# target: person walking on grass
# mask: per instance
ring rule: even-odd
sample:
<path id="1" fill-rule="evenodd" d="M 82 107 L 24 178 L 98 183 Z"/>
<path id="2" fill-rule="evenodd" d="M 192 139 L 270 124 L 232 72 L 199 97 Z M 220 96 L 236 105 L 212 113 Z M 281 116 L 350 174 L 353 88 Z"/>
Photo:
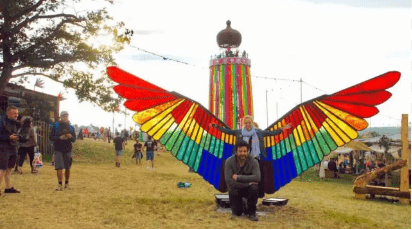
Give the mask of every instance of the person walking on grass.
<path id="1" fill-rule="evenodd" d="M 65 184 L 64 188 L 69 190 L 69 185 L 70 171 L 72 160 L 71 158 L 72 154 L 72 143 L 76 141 L 75 128 L 69 124 L 69 115 L 67 111 L 62 111 L 60 114 L 60 122 L 57 122 L 52 129 L 52 138 L 54 143 L 55 163 L 55 169 L 57 173 L 58 187 L 54 190 L 59 191 L 63 190 L 62 182 L 63 176 L 63 169 L 65 169 Z"/>
<path id="2" fill-rule="evenodd" d="M 139 143 L 138 139 L 135 139 L 136 143 L 134 145 L 134 154 L 132 158 L 135 158 L 136 160 L 136 164 L 137 164 L 141 165 L 142 153 L 142 145 L 143 144 Z"/>
<path id="3" fill-rule="evenodd" d="M 5 188 L 4 193 L 21 193 L 13 187 L 12 187 L 10 182 L 12 170 L 16 163 L 17 156 L 18 140 L 18 135 L 17 133 L 19 129 L 21 124 L 17 120 L 18 114 L 18 110 L 15 106 L 11 106 L 6 109 L 6 116 L 3 116 L 0 120 L 0 185 L 4 176 L 5 184 Z"/>
<path id="4" fill-rule="evenodd" d="M 37 170 L 33 167 L 34 153 L 34 149 L 37 145 L 37 143 L 35 139 L 33 126 L 33 122 L 32 118 L 26 118 L 23 123 L 21 130 L 21 132 L 27 133 L 28 138 L 26 142 L 22 143 L 19 144 L 18 155 L 19 155 L 19 159 L 18 166 L 19 164 L 18 170 L 21 175 L 22 173 L 22 167 L 27 154 L 29 157 L 29 161 L 31 168 L 31 173 L 37 173 Z"/>
<path id="5" fill-rule="evenodd" d="M 149 137 L 147 142 L 145 142 L 144 146 L 146 149 L 146 155 L 147 165 L 146 169 L 148 170 L 150 169 L 149 165 L 151 161 L 152 170 L 155 170 L 154 165 L 154 152 L 157 148 L 157 144 L 153 139 L 152 137 Z"/>
<path id="6" fill-rule="evenodd" d="M 113 141 L 113 142 L 115 146 L 115 151 L 116 157 L 115 162 L 116 160 L 116 167 L 120 167 L 121 158 L 123 153 L 123 150 L 125 146 L 124 138 L 123 140 L 122 136 L 121 138 L 119 132 L 116 132 L 116 136 Z"/>
<path id="7" fill-rule="evenodd" d="M 19 168 L 18 166 L 20 158 L 20 156 L 21 155 L 17 154 L 16 163 L 14 169 L 14 173 L 18 173 L 22 174 L 20 170 L 19 172 Z M 20 128 L 21 127 L 23 123 L 22 121 L 23 115 L 19 114 L 17 118 L 17 122 L 20 124 Z M 20 147 L 16 148 L 19 149 L 19 148 Z"/>

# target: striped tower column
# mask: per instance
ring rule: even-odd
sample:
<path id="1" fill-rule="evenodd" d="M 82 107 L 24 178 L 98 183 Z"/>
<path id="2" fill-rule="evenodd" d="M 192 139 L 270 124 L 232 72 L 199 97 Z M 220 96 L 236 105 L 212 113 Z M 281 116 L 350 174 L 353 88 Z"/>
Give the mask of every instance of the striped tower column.
<path id="1" fill-rule="evenodd" d="M 241 118 L 247 115 L 253 115 L 253 102 L 251 81 L 250 68 L 250 60 L 242 57 L 228 57 L 224 58 L 218 58 L 210 60 L 210 81 L 209 104 L 209 110 L 217 117 L 233 129 L 237 129 L 241 128 Z"/>

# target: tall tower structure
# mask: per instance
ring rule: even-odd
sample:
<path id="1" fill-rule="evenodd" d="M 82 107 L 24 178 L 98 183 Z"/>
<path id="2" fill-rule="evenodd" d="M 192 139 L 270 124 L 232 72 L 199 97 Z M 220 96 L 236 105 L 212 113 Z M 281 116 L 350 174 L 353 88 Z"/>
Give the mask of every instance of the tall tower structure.
<path id="1" fill-rule="evenodd" d="M 242 38 L 238 31 L 231 28 L 231 23 L 228 19 L 227 23 L 227 28 L 219 32 L 217 36 L 217 42 L 220 49 L 220 53 L 210 60 L 210 81 L 209 104 L 209 110 L 217 117 L 233 129 L 241 128 L 241 118 L 247 115 L 253 115 L 253 102 L 251 82 L 251 76 L 250 72 L 251 62 L 246 51 L 241 52 L 238 48 L 240 46 Z"/>

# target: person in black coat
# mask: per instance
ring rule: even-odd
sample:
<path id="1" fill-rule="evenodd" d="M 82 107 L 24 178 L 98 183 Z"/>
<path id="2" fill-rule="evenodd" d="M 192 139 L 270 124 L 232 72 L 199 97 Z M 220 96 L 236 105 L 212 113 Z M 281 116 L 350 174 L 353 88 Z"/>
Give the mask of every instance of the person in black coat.
<path id="1" fill-rule="evenodd" d="M 21 124 L 17 121 L 18 113 L 18 109 L 13 106 L 9 106 L 6 111 L 6 116 L 3 116 L 0 120 L 0 184 L 5 177 L 5 188 L 4 193 L 21 193 L 13 187 L 12 187 L 10 182 L 12 170 L 16 163 L 17 158 L 18 140 L 19 139 L 18 132 L 20 128 Z"/>
<path id="2" fill-rule="evenodd" d="M 335 178 L 339 178 L 338 173 L 337 165 L 336 163 L 336 159 L 332 158 L 332 160 L 331 158 L 328 164 L 328 169 L 334 172 L 334 176 Z"/>

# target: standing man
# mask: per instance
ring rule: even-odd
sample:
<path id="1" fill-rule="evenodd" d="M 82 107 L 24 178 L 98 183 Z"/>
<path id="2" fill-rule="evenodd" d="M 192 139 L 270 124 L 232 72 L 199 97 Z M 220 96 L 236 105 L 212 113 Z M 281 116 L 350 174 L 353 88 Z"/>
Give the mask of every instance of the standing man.
<path id="1" fill-rule="evenodd" d="M 337 165 L 335 161 L 337 161 L 337 158 L 331 158 L 328 164 L 328 169 L 334 172 L 334 178 L 340 178 L 338 174 L 338 172 Z"/>
<path id="2" fill-rule="evenodd" d="M 63 187 L 62 188 L 63 169 L 65 169 L 65 184 L 64 188 L 69 190 L 69 185 L 70 171 L 72 160 L 71 158 L 72 154 L 72 142 L 76 142 L 75 128 L 69 124 L 69 115 L 67 111 L 62 111 L 60 114 L 60 121 L 55 124 L 52 130 L 52 138 L 54 143 L 55 157 L 55 170 L 57 171 L 58 187 L 55 191 L 62 191 Z"/>
<path id="3" fill-rule="evenodd" d="M 0 119 L 0 185 L 4 176 L 5 184 L 5 188 L 4 193 L 21 193 L 13 187 L 12 188 L 10 182 L 11 174 L 12 170 L 16 163 L 17 156 L 18 142 L 18 131 L 21 123 L 17 122 L 18 113 L 18 109 L 13 106 L 9 106 L 6 111 L 6 116 Z"/>
<path id="4" fill-rule="evenodd" d="M 152 169 L 153 170 L 155 170 L 154 165 L 154 151 L 155 151 L 157 147 L 157 143 L 154 141 L 152 137 L 149 137 L 147 142 L 145 142 L 144 146 L 146 149 L 146 155 L 147 165 L 146 169 L 149 170 L 149 164 L 151 161 Z"/>
<path id="5" fill-rule="evenodd" d="M 116 167 L 120 167 L 120 163 L 123 151 L 123 149 L 125 145 L 124 139 L 121 137 L 120 136 L 118 132 L 116 132 L 116 136 L 113 141 L 114 145 L 115 145 L 116 163 Z"/>
<path id="6" fill-rule="evenodd" d="M 258 199 L 258 195 L 259 189 L 258 184 L 261 178 L 259 164 L 257 160 L 250 154 L 250 147 L 248 143 L 243 140 L 240 140 L 235 147 L 236 154 L 230 157 L 226 160 L 224 173 L 226 182 L 229 190 L 229 200 L 232 211 L 232 217 L 241 216 L 243 211 L 243 205 L 242 198 L 247 198 L 247 206 L 245 212 L 249 217 L 250 220 L 257 221 L 256 212 L 256 206 Z"/>

